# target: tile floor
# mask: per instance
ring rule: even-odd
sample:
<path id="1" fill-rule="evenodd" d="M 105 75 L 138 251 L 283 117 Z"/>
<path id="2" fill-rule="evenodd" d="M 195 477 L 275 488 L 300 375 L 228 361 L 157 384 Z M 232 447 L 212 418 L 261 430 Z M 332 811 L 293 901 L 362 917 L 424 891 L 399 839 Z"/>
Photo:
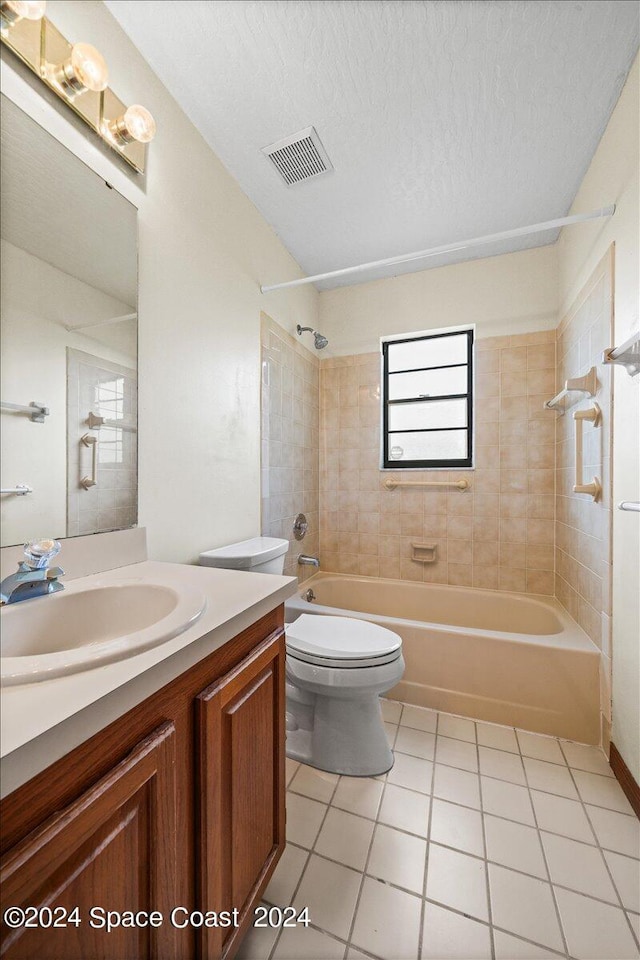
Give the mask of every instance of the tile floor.
<path id="1" fill-rule="evenodd" d="M 383 700 L 385 723 L 396 761 L 389 774 L 378 778 L 342 778 L 287 760 L 287 848 L 263 897 L 267 905 L 309 907 L 310 926 L 281 930 L 252 930 L 240 949 L 239 960 L 491 960 L 533 960 L 560 956 L 586 960 L 623 960 L 640 957 L 640 825 L 599 749 Z"/>

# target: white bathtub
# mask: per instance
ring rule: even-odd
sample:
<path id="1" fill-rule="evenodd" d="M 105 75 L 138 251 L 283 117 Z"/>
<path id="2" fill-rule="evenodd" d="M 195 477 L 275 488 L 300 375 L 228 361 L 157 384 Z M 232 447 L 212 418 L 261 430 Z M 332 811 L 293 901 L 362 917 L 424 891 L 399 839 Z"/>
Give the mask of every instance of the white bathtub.
<path id="1" fill-rule="evenodd" d="M 298 594 L 285 604 L 288 623 L 305 613 L 363 618 L 390 628 L 402 636 L 406 670 L 404 678 L 387 696 L 414 704 L 592 744 L 599 742 L 599 650 L 555 599 L 469 588 L 320 573 L 305 581 Z M 316 598 L 309 603 L 304 597 L 311 588 Z"/>

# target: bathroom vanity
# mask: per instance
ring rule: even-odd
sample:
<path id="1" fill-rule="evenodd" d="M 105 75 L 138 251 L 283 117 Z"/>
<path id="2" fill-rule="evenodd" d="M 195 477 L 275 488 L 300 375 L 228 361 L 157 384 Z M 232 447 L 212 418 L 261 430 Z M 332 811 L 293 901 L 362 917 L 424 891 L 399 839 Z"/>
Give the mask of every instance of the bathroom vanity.
<path id="1" fill-rule="evenodd" d="M 294 592 L 295 579 L 145 562 L 70 582 L 70 589 L 79 590 L 93 580 L 110 585 L 171 574 L 178 586 L 189 583 L 206 594 L 206 607 L 200 619 L 180 635 L 144 653 L 94 669 L 41 682 L 3 687 L 3 749 L 2 774 L 10 789 L 0 805 L 2 908 L 21 907 L 35 926 L 11 929 L 3 922 L 0 952 L 3 957 L 44 958 L 212 958 L 231 957 L 254 920 L 254 909 L 285 846 L 284 777 L 284 600 Z M 46 605 L 53 601 L 42 597 L 19 606 Z M 107 932 L 108 910 L 117 925 Z M 202 925 L 201 914 L 207 912 L 210 926 Z"/>

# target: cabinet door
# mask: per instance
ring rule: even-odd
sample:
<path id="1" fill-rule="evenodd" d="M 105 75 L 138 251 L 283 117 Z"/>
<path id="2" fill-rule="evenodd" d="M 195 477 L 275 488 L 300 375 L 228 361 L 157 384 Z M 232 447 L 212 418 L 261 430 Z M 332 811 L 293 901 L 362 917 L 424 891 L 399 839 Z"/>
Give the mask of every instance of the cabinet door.
<path id="1" fill-rule="evenodd" d="M 79 798 L 18 844 L 6 857 L 0 874 L 3 913 L 7 906 L 78 909 L 79 926 L 8 930 L 3 926 L 0 952 L 3 957 L 24 960 L 82 960 L 99 957 L 103 960 L 135 960 L 177 957 L 176 932 L 166 918 L 175 902 L 176 831 L 175 826 L 175 731 L 172 723 L 166 722 L 136 747 L 127 758 Z M 158 910 L 165 911 L 165 921 L 160 928 L 125 928 L 121 926 L 109 933 L 91 926 L 90 910 L 94 907 L 120 911 Z"/>
<path id="2" fill-rule="evenodd" d="M 272 872 L 285 844 L 284 777 L 285 753 L 284 637 L 281 633 L 262 644 L 233 670 L 199 695 L 197 702 L 200 850 L 200 908 L 204 910 L 239 910 L 240 928 L 202 928 L 201 954 L 209 960 L 231 956 L 252 919 L 252 908 Z"/>

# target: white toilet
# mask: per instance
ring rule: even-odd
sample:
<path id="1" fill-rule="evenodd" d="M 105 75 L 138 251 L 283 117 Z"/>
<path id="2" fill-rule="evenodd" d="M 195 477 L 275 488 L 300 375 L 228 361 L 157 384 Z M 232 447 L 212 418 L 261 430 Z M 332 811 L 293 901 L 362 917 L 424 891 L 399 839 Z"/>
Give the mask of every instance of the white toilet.
<path id="1" fill-rule="evenodd" d="M 379 696 L 394 686 L 404 674 L 401 637 L 391 631 L 365 620 L 352 618 L 302 614 L 294 623 L 286 625 L 287 731 L 286 756 L 328 771 L 353 776 L 376 776 L 392 768 L 393 761 L 382 720 Z M 203 565 L 265 573 L 282 573 L 289 541 L 260 537 L 202 553 L 199 561 Z"/>

